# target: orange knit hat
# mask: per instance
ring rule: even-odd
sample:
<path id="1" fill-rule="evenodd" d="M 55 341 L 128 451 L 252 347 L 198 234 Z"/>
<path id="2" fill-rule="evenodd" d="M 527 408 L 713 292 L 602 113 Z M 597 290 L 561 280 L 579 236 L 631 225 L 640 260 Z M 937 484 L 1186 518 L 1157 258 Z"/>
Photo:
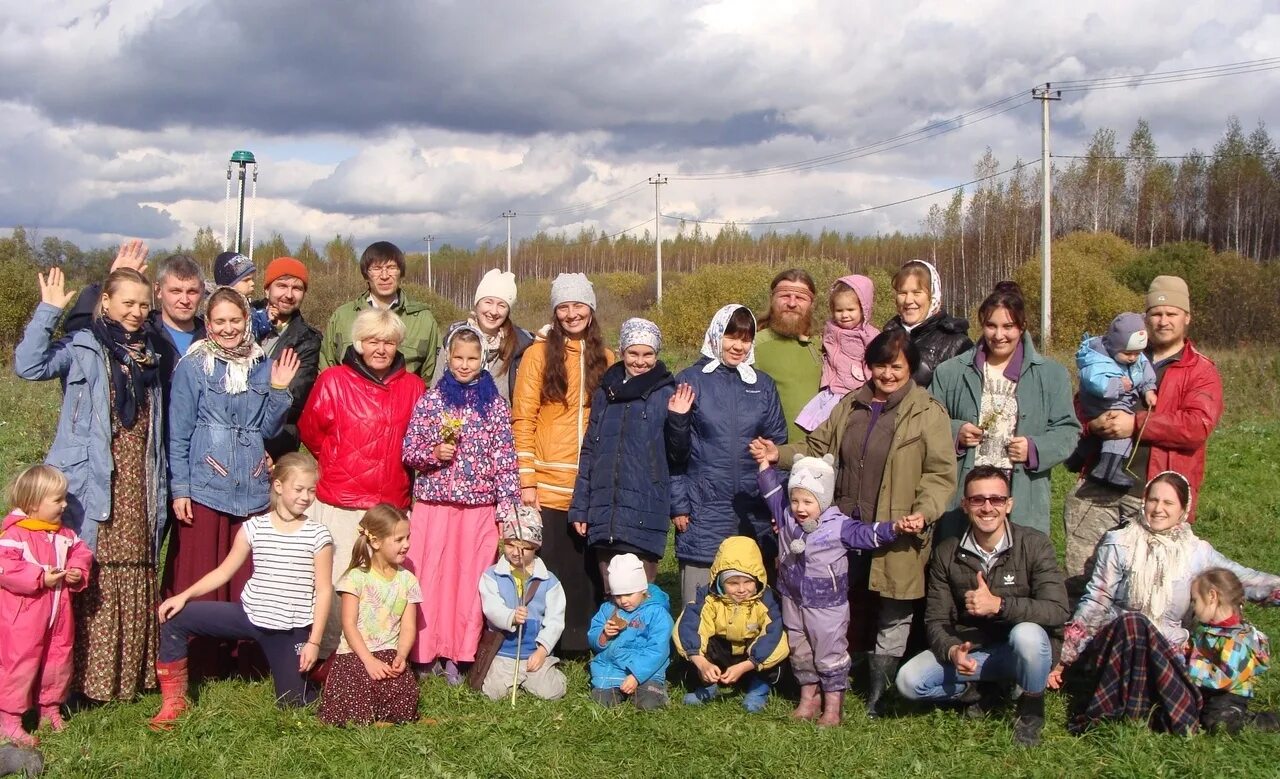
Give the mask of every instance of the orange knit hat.
<path id="1" fill-rule="evenodd" d="M 304 286 L 309 284 L 309 271 L 303 263 L 295 258 L 286 256 L 277 258 L 267 265 L 264 286 L 269 286 L 277 279 L 283 276 L 293 276 L 298 278 L 303 282 Z"/>

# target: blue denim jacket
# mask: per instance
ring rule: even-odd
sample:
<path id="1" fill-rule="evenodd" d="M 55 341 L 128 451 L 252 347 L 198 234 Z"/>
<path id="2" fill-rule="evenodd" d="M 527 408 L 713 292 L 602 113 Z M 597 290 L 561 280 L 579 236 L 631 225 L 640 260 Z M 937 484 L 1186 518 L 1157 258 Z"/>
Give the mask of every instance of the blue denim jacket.
<path id="1" fill-rule="evenodd" d="M 68 504 L 62 522 L 75 531 L 96 554 L 97 523 L 109 521 L 111 509 L 111 478 L 114 467 L 111 451 L 112 436 L 108 364 L 101 346 L 89 330 L 78 331 L 53 343 L 52 335 L 63 310 L 41 302 L 15 351 L 14 367 L 18 377 L 37 382 L 59 377 L 64 392 L 57 430 L 44 462 L 58 468 L 68 478 Z M 146 514 L 152 532 L 153 549 L 158 551 L 167 515 L 162 389 L 158 381 L 150 390 L 150 431 L 146 461 Z"/>
<path id="2" fill-rule="evenodd" d="M 264 440 L 280 433 L 292 401 L 287 389 L 272 389 L 270 385 L 271 360 L 263 359 L 250 370 L 247 391 L 229 395 L 223 387 L 227 364 L 216 360 L 212 375 L 205 375 L 202 356 L 183 357 L 176 370 L 171 387 L 169 430 L 169 462 L 170 488 L 173 498 L 188 498 L 207 507 L 231 516 L 244 517 L 260 512 L 268 506 L 270 480 Z"/>

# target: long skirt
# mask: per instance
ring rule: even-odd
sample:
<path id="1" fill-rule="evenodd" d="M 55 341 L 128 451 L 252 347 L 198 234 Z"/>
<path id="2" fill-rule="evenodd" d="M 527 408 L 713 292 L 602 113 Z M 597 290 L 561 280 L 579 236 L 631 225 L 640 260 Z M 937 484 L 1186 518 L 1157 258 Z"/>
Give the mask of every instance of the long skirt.
<path id="1" fill-rule="evenodd" d="M 350 567 L 353 547 L 358 536 L 359 523 L 365 513 L 366 509 L 345 509 L 316 501 L 308 512 L 311 518 L 328 528 L 333 539 L 333 552 L 332 583 L 336 586 L 340 578 Z M 328 657 L 337 649 L 341 635 L 341 599 L 335 591 L 331 611 L 321 642 L 321 658 Z"/>
<path id="2" fill-rule="evenodd" d="M 408 668 L 398 676 L 380 680 L 372 680 L 359 657 L 353 652 L 333 655 L 323 692 L 321 704 L 317 716 L 322 722 L 337 726 L 348 724 L 368 725 L 376 722 L 403 723 L 416 721 L 418 716 L 419 689 L 415 674 Z M 388 649 L 372 653 L 375 658 L 390 665 L 395 660 L 396 650 Z"/>
<path id="3" fill-rule="evenodd" d="M 165 598 L 181 593 L 220 565 L 230 552 L 235 538 L 246 518 L 226 514 L 192 500 L 192 521 L 190 525 L 175 520 L 171 529 L 162 583 L 163 594 Z M 242 643 L 217 638 L 197 637 L 192 640 L 188 657 L 189 672 L 193 678 L 219 679 L 228 677 L 238 669 L 251 676 L 250 668 L 236 661 Z M 230 582 L 193 601 L 239 602 L 241 592 L 252 573 L 252 561 L 247 561 L 232 577 Z M 256 658 L 259 653 L 245 644 L 245 654 Z"/>
<path id="4" fill-rule="evenodd" d="M 603 597 L 603 586 L 594 551 L 586 546 L 586 538 L 577 533 L 567 521 L 567 512 L 543 507 L 541 511 L 543 526 L 543 544 L 538 554 L 546 566 L 559 579 L 566 598 L 565 626 L 557 649 L 561 657 L 585 654 L 588 650 L 587 632 L 592 617 Z"/>
<path id="5" fill-rule="evenodd" d="M 411 517 L 410 546 L 405 566 L 418 577 L 423 596 L 419 609 L 418 636 L 409 659 L 416 663 L 429 663 L 440 657 L 460 662 L 473 661 L 484 623 L 479 592 L 479 581 L 485 569 L 497 561 L 498 535 L 495 505 L 477 506 L 415 502 Z"/>

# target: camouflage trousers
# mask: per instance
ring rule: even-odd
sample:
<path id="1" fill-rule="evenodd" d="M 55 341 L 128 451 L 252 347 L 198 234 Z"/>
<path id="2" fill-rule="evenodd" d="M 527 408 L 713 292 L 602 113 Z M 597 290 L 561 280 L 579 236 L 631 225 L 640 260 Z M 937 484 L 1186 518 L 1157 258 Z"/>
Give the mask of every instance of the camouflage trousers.
<path id="1" fill-rule="evenodd" d="M 1066 496 L 1063 516 L 1066 544 L 1066 567 L 1068 592 L 1075 598 L 1082 594 L 1092 572 L 1097 544 L 1105 533 L 1138 518 L 1142 503 L 1141 499 L 1112 487 L 1081 479 Z"/>

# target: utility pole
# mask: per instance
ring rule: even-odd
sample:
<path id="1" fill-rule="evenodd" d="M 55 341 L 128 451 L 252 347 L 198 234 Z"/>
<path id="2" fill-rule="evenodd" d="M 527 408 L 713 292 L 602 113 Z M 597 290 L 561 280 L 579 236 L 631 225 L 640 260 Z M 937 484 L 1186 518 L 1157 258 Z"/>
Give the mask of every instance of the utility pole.
<path id="1" fill-rule="evenodd" d="M 426 259 L 427 285 L 428 289 L 434 292 L 432 269 L 431 243 L 435 238 L 434 234 L 425 236 L 426 248 Z"/>
<path id="2" fill-rule="evenodd" d="M 662 303 L 663 285 L 662 242 L 660 230 L 662 216 L 660 208 L 660 186 L 668 183 L 667 177 L 659 174 L 648 179 L 648 183 L 655 186 L 655 206 L 654 231 L 656 266 L 656 302 L 659 307 Z"/>
<path id="3" fill-rule="evenodd" d="M 511 221 L 516 215 L 515 211 L 507 210 L 502 213 L 502 218 L 506 219 L 507 229 L 507 240 L 506 244 L 507 254 L 507 263 L 506 268 L 507 272 L 512 272 L 512 254 L 511 231 Z"/>
<path id="4" fill-rule="evenodd" d="M 1049 82 L 1042 87 L 1032 88 L 1032 98 L 1042 102 L 1042 242 L 1041 339 L 1041 352 L 1048 353 L 1051 343 L 1051 281 L 1052 277 L 1051 256 L 1051 191 L 1052 185 L 1051 168 L 1049 107 L 1051 101 L 1061 100 L 1061 91 L 1051 91 Z"/>

